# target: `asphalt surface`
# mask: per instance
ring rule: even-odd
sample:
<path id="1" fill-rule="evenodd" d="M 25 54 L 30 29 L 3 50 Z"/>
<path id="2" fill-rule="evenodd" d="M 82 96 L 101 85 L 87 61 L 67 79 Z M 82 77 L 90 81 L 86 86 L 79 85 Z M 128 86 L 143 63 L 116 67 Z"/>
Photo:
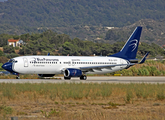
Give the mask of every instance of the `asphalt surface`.
<path id="1" fill-rule="evenodd" d="M 89 77 L 88 75 L 87 80 L 81 80 L 78 78 L 73 78 L 70 80 L 64 80 L 63 77 L 56 77 L 56 79 L 0 79 L 0 83 L 62 83 L 66 82 L 67 83 L 143 83 L 158 84 L 156 83 L 164 84 L 165 82 L 165 77 L 151 77 L 153 76 L 149 77 L 126 77 L 122 76 L 118 77 L 111 77 L 113 76 L 107 77 L 98 76 L 96 77 Z"/>

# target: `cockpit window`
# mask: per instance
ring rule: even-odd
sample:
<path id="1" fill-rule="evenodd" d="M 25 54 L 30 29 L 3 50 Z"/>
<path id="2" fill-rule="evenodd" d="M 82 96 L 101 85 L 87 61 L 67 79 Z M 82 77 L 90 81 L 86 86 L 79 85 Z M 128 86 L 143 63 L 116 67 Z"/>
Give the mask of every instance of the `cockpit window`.
<path id="1" fill-rule="evenodd" d="M 7 62 L 12 63 L 17 63 L 19 61 L 12 59 L 11 59 Z"/>
<path id="2" fill-rule="evenodd" d="M 15 60 L 13 59 L 11 59 L 7 62 L 11 63 Z"/>

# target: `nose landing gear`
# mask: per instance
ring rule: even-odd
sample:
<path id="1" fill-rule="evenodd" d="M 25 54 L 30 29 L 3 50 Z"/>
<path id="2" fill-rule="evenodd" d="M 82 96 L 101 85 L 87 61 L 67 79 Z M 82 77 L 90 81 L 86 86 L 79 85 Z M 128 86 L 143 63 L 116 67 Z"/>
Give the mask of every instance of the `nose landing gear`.
<path id="1" fill-rule="evenodd" d="M 16 76 L 16 79 L 20 79 L 20 77 L 18 76 Z"/>
<path id="2" fill-rule="evenodd" d="M 16 77 L 16 79 L 20 79 L 19 74 L 19 72 Z"/>

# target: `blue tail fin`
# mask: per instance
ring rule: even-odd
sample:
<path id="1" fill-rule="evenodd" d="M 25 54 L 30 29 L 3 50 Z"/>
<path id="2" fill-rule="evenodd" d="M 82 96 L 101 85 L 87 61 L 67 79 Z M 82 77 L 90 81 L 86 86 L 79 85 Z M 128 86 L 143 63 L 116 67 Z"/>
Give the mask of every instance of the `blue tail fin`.
<path id="1" fill-rule="evenodd" d="M 121 51 L 115 54 L 111 55 L 113 57 L 118 57 L 126 59 L 130 60 L 128 59 L 135 59 L 136 57 L 138 47 L 140 39 L 142 29 L 143 28 L 139 26 L 139 27 L 136 28 L 130 37 L 127 41 L 123 48 L 120 50 Z"/>

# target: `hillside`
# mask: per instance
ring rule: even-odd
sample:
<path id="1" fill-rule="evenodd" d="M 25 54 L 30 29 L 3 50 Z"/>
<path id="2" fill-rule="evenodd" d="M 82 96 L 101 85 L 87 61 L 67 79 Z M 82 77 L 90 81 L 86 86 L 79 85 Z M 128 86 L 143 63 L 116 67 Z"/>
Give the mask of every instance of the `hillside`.
<path id="1" fill-rule="evenodd" d="M 38 29 L 32 29 L 34 28 L 28 29 L 26 29 L 30 32 L 25 32 L 23 27 L 8 28 L 9 29 L 5 30 L 1 27 L 0 26 L 0 31 L 4 31 L 4 33 L 13 34 L 18 34 L 18 35 L 35 32 L 36 33 L 41 33 L 48 30 L 49 29 L 59 34 L 64 34 L 62 33 L 69 35 L 71 39 L 78 38 L 82 40 L 87 40 L 92 41 L 98 43 L 109 43 L 111 44 L 117 41 L 123 41 L 125 42 L 133 31 L 137 26 L 142 26 L 143 28 L 141 39 L 141 42 L 146 42 L 150 44 L 151 43 L 155 43 L 161 46 L 164 45 L 165 45 L 165 22 L 163 21 L 155 21 L 151 19 L 143 19 L 145 20 L 140 20 L 130 25 L 123 27 L 115 27 L 109 31 L 107 27 L 99 26 L 88 26 L 78 25 L 67 27 L 38 27 Z"/>
<path id="2" fill-rule="evenodd" d="M 151 1 L 148 0 L 144 1 L 126 0 L 128 1 L 119 0 L 115 1 L 103 0 L 102 1 L 96 0 L 95 1 L 89 0 L 85 0 L 81 1 L 73 0 L 69 1 L 63 0 L 22 0 L 9 0 L 4 2 L 0 2 L 0 34 L 5 33 L 10 34 L 14 34 L 19 35 L 29 33 L 41 33 L 49 29 L 59 34 L 63 33 L 69 35 L 71 39 L 77 37 L 83 40 L 87 40 L 91 41 L 107 43 L 113 43 L 116 41 L 126 41 L 126 40 L 132 32 L 135 27 L 141 25 L 143 28 L 142 38 L 141 41 L 150 43 L 152 42 L 156 43 L 160 45 L 165 44 L 165 21 L 165 3 L 163 0 Z M 108 31 L 107 26 L 116 27 L 112 30 L 114 34 L 110 34 L 111 30 Z"/>
<path id="3" fill-rule="evenodd" d="M 115 28 L 110 30 L 106 33 L 105 40 L 110 41 L 108 42 L 119 41 L 125 41 L 136 27 L 137 26 L 142 26 L 143 28 L 141 39 L 142 42 L 146 42 L 150 44 L 151 43 L 155 43 L 161 46 L 164 45 L 165 45 L 165 21 L 161 20 L 163 21 L 155 21 L 150 19 L 146 19 L 144 20 L 140 20 L 135 23 L 131 25 L 119 28 Z"/>
<path id="4" fill-rule="evenodd" d="M 71 1 L 65 0 L 9 0 L 4 2 L 0 2 L 0 21 L 1 25 L 19 26 L 34 27 L 61 27 L 74 25 L 78 25 L 107 26 L 112 26 L 119 27 L 128 25 L 142 19 L 152 19 L 156 20 L 165 19 L 165 2 L 162 0 L 153 1 L 149 0 L 142 1 L 132 0 L 117 0 L 113 1 L 105 0 L 82 0 L 84 1 L 76 0 L 69 0 Z"/>
<path id="5" fill-rule="evenodd" d="M 157 20 L 157 21 L 150 19 L 142 19 L 130 25 L 129 25 L 122 27 L 115 27 L 109 30 L 108 27 L 98 26 L 85 26 L 79 25 L 68 27 L 52 27 L 48 28 L 58 33 L 64 33 L 68 35 L 73 39 L 77 37 L 81 39 L 82 40 L 86 40 L 93 41 L 97 43 L 109 43 L 111 44 L 117 41 L 126 41 L 133 31 L 137 26 L 142 26 L 143 28 L 141 39 L 142 42 L 146 42 L 150 44 L 151 43 L 155 43 L 161 46 L 164 45 L 165 45 L 165 22 L 164 20 L 160 21 Z M 39 28 L 42 30 L 46 30 L 46 28 Z M 110 31 L 113 31 L 113 34 L 109 34 Z"/>

